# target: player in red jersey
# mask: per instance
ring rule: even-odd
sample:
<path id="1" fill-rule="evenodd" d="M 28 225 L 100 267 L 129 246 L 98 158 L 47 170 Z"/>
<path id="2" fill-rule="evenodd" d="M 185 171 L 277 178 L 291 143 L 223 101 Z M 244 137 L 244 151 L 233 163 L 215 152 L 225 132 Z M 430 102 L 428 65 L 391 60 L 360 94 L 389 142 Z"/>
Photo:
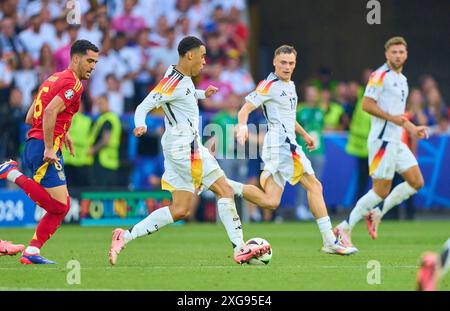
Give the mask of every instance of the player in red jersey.
<path id="1" fill-rule="evenodd" d="M 72 141 L 68 133 L 72 118 L 79 108 L 83 86 L 80 80 L 87 80 L 95 68 L 98 58 L 98 47 L 86 40 L 76 40 L 71 47 L 71 61 L 68 68 L 49 77 L 40 87 L 33 103 L 28 111 L 26 118 L 26 123 L 32 125 L 26 142 L 24 154 L 24 163 L 33 173 L 32 179 L 25 176 L 18 170 L 16 161 L 10 160 L 0 165 L 0 179 L 6 178 L 10 181 L 15 183 L 38 205 L 45 209 L 46 213 L 39 223 L 35 233 L 30 243 L 21 256 L 20 262 L 24 264 L 50 264 L 55 263 L 40 256 L 40 249 L 44 244 L 59 227 L 70 208 L 70 203 L 63 166 L 64 164 L 61 149 L 62 143 L 68 148 L 73 156 L 73 148 Z"/>

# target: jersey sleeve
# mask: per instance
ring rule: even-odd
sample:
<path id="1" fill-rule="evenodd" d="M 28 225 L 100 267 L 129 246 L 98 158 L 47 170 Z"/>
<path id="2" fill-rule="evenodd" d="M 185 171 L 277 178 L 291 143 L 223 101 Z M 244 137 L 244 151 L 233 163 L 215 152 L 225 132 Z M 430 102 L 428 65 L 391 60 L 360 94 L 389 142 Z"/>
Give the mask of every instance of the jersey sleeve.
<path id="1" fill-rule="evenodd" d="M 145 120 L 147 115 L 151 110 L 161 107 L 162 104 L 173 101 L 177 98 L 177 94 L 176 89 L 178 83 L 172 83 L 165 77 L 145 98 L 138 106 L 136 109 L 134 117 L 135 125 L 137 127 L 146 126 Z"/>
<path id="2" fill-rule="evenodd" d="M 270 88 L 274 81 L 270 81 L 262 80 L 258 85 L 256 89 L 251 93 L 245 97 L 246 102 L 248 102 L 252 104 L 256 107 L 260 107 L 262 104 L 270 99 Z"/>
<path id="3" fill-rule="evenodd" d="M 378 101 L 383 90 L 384 84 L 384 80 L 385 76 L 387 73 L 387 71 L 382 72 L 378 72 L 376 71 L 370 76 L 368 84 L 367 84 L 364 96 L 367 97 L 374 99 L 376 101 Z"/>
<path id="4" fill-rule="evenodd" d="M 83 86 L 79 80 L 71 79 L 65 78 L 67 79 L 62 79 L 55 82 L 54 87 L 58 88 L 57 94 L 63 101 L 66 107 L 72 104 L 77 102 L 81 95 Z"/>

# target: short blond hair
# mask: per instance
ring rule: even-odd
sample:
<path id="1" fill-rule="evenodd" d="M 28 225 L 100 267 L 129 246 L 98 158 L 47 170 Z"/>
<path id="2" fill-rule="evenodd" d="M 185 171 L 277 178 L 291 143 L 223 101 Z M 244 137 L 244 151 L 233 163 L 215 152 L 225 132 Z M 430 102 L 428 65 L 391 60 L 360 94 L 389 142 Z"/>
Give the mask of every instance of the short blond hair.
<path id="1" fill-rule="evenodd" d="M 289 54 L 293 53 L 296 57 L 297 56 L 297 52 L 293 46 L 287 45 L 282 45 L 275 50 L 274 55 L 274 59 L 277 55 L 284 54 Z"/>
<path id="2" fill-rule="evenodd" d="M 389 39 L 385 44 L 385 47 L 384 45 L 386 52 L 391 46 L 396 45 L 403 45 L 407 48 L 408 46 L 406 41 L 403 37 L 399 36 L 397 36 Z"/>

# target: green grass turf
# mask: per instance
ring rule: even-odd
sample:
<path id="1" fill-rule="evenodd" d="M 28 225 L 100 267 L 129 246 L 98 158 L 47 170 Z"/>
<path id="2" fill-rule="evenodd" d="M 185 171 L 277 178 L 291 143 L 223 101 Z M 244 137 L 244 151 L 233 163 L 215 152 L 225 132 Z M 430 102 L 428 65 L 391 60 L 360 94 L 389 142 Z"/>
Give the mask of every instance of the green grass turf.
<path id="1" fill-rule="evenodd" d="M 232 260 L 230 243 L 222 225 L 202 224 L 172 225 L 155 234 L 131 242 L 121 254 L 115 267 L 109 265 L 107 255 L 110 244 L 112 228 L 88 228 L 76 226 L 62 226 L 44 248 L 42 254 L 59 264 L 43 266 L 18 264 L 19 257 L 4 256 L 0 258 L 0 290 L 48 290 L 242 290 L 413 290 L 420 254 L 426 250 L 439 251 L 449 234 L 449 221 L 409 222 L 385 222 L 380 226 L 380 238 L 376 241 L 371 241 L 362 222 L 354 231 L 353 243 L 361 250 L 358 254 L 345 257 L 320 253 L 321 238 L 315 223 L 249 224 L 244 225 L 245 238 L 263 237 L 273 245 L 273 261 L 267 266 L 236 265 Z M 33 229 L 1 229 L 0 238 L 25 243 L 33 234 Z M 70 259 L 77 259 L 81 265 L 81 285 L 68 285 L 66 279 L 69 269 L 65 266 Z M 368 263 L 372 259 L 381 263 L 381 285 L 371 285 L 367 284 Z M 441 281 L 440 290 L 450 290 L 450 276 Z"/>

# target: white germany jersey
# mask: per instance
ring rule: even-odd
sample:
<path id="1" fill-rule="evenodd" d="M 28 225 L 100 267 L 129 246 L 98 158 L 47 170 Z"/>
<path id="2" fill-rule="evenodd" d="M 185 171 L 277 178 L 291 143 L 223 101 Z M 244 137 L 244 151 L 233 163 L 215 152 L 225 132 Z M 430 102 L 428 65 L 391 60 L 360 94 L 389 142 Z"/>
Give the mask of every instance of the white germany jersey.
<path id="1" fill-rule="evenodd" d="M 191 77 L 185 76 L 177 70 L 174 65 L 171 65 L 166 72 L 164 77 L 159 83 L 147 96 L 137 108 L 135 114 L 135 127 L 146 126 L 145 119 L 148 112 L 159 107 L 163 109 L 165 116 L 165 126 L 166 130 L 162 139 L 162 144 L 164 148 L 166 142 L 169 142 L 168 137 L 171 136 L 170 143 L 177 143 L 181 142 L 190 143 L 198 135 L 199 127 L 199 118 L 198 99 L 205 99 L 205 91 L 196 90 Z"/>
<path id="2" fill-rule="evenodd" d="M 287 82 L 282 81 L 272 72 L 267 78 L 259 83 L 255 91 L 251 93 L 245 98 L 247 102 L 251 103 L 256 107 L 262 107 L 264 115 L 267 120 L 269 129 L 266 135 L 264 143 L 264 147 L 279 146 L 285 142 L 287 136 L 292 143 L 296 143 L 295 127 L 297 103 L 298 99 L 294 82 L 291 81 Z"/>
<path id="3" fill-rule="evenodd" d="M 405 113 L 406 101 L 409 93 L 407 79 L 403 74 L 391 70 L 387 64 L 385 64 L 371 74 L 364 96 L 374 99 L 382 110 L 392 115 L 400 115 Z M 371 115 L 371 128 L 368 140 L 372 142 L 377 139 L 393 142 L 401 142 L 402 127 L 383 119 Z"/>

